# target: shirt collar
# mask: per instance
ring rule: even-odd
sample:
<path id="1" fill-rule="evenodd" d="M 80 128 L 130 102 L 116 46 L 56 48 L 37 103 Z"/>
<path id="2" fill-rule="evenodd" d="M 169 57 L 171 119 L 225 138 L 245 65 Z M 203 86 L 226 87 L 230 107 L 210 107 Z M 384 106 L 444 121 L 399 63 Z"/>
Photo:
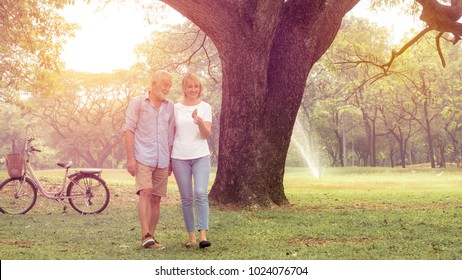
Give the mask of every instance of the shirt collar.
<path id="1" fill-rule="evenodd" d="M 145 95 L 144 100 L 149 102 L 149 93 L 148 91 Z M 172 102 L 168 99 L 166 99 L 162 102 L 165 104 L 171 103 Z"/>

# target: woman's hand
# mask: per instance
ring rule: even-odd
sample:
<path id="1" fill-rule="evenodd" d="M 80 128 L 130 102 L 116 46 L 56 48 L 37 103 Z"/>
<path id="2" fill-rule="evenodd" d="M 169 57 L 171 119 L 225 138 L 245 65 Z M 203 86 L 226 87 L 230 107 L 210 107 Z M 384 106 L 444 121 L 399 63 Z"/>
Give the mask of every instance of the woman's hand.
<path id="1" fill-rule="evenodd" d="M 194 121 L 195 124 L 198 125 L 201 135 L 204 139 L 206 139 L 210 136 L 211 132 L 211 123 L 206 121 L 204 122 L 202 118 L 196 115 L 196 116 L 193 117 Z"/>
<path id="2" fill-rule="evenodd" d="M 203 124 L 203 119 L 200 117 L 196 115 L 194 117 L 193 115 L 194 123 L 199 126 L 202 124 Z"/>

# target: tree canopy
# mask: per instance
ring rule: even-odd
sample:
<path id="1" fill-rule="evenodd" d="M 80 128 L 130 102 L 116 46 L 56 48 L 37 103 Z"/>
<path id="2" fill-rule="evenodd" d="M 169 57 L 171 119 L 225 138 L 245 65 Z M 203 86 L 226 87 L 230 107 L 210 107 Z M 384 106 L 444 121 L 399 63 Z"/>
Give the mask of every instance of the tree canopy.
<path id="1" fill-rule="evenodd" d="M 19 97 L 33 93 L 43 93 L 49 91 L 56 81 L 54 74 L 63 66 L 59 59 L 63 44 L 68 36 L 72 36 L 74 31 L 77 27 L 73 24 L 68 24 L 58 12 L 67 2 L 63 0 L 56 1 L 52 0 L 33 1 L 23 0 L 5 0 L 0 2 L 0 100 L 10 102 L 20 102 Z"/>

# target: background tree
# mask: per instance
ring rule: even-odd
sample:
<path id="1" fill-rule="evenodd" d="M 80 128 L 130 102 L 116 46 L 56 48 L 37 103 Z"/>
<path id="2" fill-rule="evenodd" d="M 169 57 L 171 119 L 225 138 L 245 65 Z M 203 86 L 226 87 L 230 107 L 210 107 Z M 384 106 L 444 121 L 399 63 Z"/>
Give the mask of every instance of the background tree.
<path id="1" fill-rule="evenodd" d="M 63 0 L 54 1 L 44 0 L 35 1 L 29 0 L 2 0 L 0 4 L 0 101 L 21 103 L 20 96 L 47 92 L 49 88 L 55 86 L 56 78 L 54 74 L 63 66 L 59 59 L 63 44 L 66 38 L 73 35 L 76 26 L 68 23 L 58 14 L 57 9 L 61 9 L 67 1 Z"/>
<path id="2" fill-rule="evenodd" d="M 128 71 L 118 71 L 108 74 L 98 74 L 78 73 L 71 71 L 67 71 L 60 77 L 64 90 L 50 95 L 31 100 L 32 109 L 35 115 L 40 118 L 52 128 L 53 132 L 51 136 L 53 143 L 61 152 L 63 159 L 71 159 L 79 166 L 103 167 L 107 158 L 112 157 L 112 161 L 118 162 L 123 156 L 117 156 L 122 149 L 115 149 L 122 144 L 121 135 L 125 117 L 125 113 L 130 97 L 143 94 L 145 85 L 141 85 L 136 73 Z"/>
<path id="3" fill-rule="evenodd" d="M 329 84 L 340 88 L 336 90 L 327 90 L 321 99 L 327 100 L 339 95 L 337 109 L 355 106 L 361 114 L 361 121 L 368 149 L 360 153 L 361 157 L 369 166 L 376 166 L 377 162 L 376 157 L 377 153 L 376 149 L 378 137 L 388 134 L 383 128 L 377 129 L 381 125 L 378 121 L 378 111 L 386 94 L 381 94 L 384 90 L 375 82 L 384 76 L 374 68 L 360 62 L 366 60 L 371 61 L 383 59 L 388 55 L 390 47 L 388 43 L 388 29 L 381 28 L 364 19 L 346 18 L 342 24 L 341 29 L 335 40 L 330 48 L 317 64 L 328 72 L 326 78 L 330 79 Z M 340 157 L 343 157 L 342 166 L 347 159 L 347 151 L 343 152 L 346 147 L 347 142 L 345 129 L 348 125 L 350 131 L 355 127 L 349 124 L 354 118 L 346 116 L 349 112 L 341 109 L 342 115 L 332 112 L 331 116 L 337 119 L 333 126 L 339 149 Z M 320 84 L 319 75 L 315 74 L 309 83 Z M 318 108 L 312 108 L 314 112 Z M 350 141 L 351 146 L 354 141 Z"/>
<path id="4" fill-rule="evenodd" d="M 35 122 L 30 120 L 27 115 L 27 111 L 23 110 L 16 106 L 9 104 L 5 104 L 0 107 L 0 114 L 2 115 L 2 119 L 0 120 L 0 124 L 4 129 L 0 137 L 0 142 L 3 143 L 2 148 L 3 155 L 11 152 L 15 152 L 17 153 L 22 151 L 24 140 L 29 132 L 34 131 L 34 126 L 38 124 L 35 120 Z"/>
<path id="5" fill-rule="evenodd" d="M 450 161 L 455 162 L 459 167 L 461 160 L 461 146 L 462 121 L 461 117 L 462 103 L 462 81 L 458 73 L 461 66 L 462 60 L 460 54 L 460 49 L 454 48 L 446 49 L 447 56 L 451 62 L 447 67 L 447 71 L 440 73 L 441 77 L 437 83 L 439 91 L 441 91 L 444 106 L 442 109 L 441 115 L 444 123 L 443 128 L 446 133 L 448 140 L 451 144 L 448 148 L 448 151 L 450 155 Z"/>
<path id="6" fill-rule="evenodd" d="M 10 153 L 21 153 L 26 139 L 32 136 L 37 137 L 36 145 L 43 151 L 41 153 L 37 153 L 36 156 L 39 160 L 33 163 L 35 168 L 51 168 L 55 166 L 57 160 L 52 156 L 55 154 L 55 150 L 47 144 L 49 144 L 46 139 L 50 132 L 49 128 L 44 127 L 40 119 L 36 118 L 23 108 L 16 105 L 5 103 L 0 108 L 0 126 L 4 128 L 0 137 L 0 151 L 1 155 L 6 155 Z M 1 165 L 5 164 L 5 157 L 1 156 L 0 160 Z"/>
<path id="7" fill-rule="evenodd" d="M 394 85 L 386 95 L 391 98 L 381 106 L 379 108 L 381 121 L 383 122 L 385 128 L 393 138 L 393 139 L 397 144 L 401 168 L 406 168 L 406 157 L 408 144 L 412 135 L 418 131 L 414 127 L 412 119 L 406 113 L 404 108 L 410 109 L 407 100 L 407 96 L 403 94 L 404 90 L 398 85 Z"/>

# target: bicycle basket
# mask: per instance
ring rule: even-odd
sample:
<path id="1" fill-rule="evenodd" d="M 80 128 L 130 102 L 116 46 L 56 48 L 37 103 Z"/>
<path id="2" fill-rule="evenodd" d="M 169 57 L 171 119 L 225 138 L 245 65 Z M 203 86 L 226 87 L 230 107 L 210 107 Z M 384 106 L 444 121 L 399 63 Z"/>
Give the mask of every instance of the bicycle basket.
<path id="1" fill-rule="evenodd" d="M 22 176 L 24 163 L 22 155 L 19 153 L 12 153 L 7 155 L 6 160 L 8 173 L 11 178 L 17 178 Z"/>

